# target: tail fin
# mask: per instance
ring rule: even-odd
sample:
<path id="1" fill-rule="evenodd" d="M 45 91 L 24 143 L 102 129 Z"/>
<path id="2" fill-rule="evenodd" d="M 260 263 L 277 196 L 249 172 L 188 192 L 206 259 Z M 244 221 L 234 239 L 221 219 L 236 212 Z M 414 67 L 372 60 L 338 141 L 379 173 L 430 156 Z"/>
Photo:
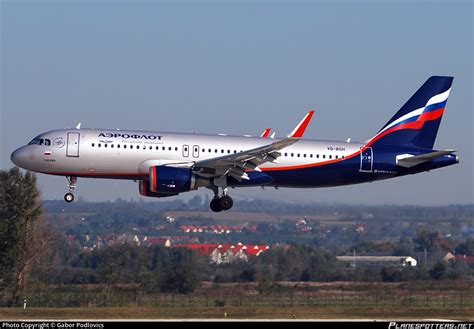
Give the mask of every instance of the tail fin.
<path id="1" fill-rule="evenodd" d="M 453 77 L 431 76 L 419 89 L 387 123 L 374 137 L 369 140 L 367 145 L 387 145 L 413 147 L 432 149 L 434 144 L 437 133 L 451 88 Z"/>

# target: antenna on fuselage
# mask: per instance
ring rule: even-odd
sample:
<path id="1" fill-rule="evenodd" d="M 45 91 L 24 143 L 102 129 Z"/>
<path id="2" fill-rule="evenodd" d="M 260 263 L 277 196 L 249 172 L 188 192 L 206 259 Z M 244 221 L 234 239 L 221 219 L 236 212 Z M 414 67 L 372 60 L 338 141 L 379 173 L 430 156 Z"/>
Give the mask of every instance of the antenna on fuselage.
<path id="1" fill-rule="evenodd" d="M 75 128 L 76 129 L 80 129 L 81 127 L 81 122 L 79 122 Z"/>

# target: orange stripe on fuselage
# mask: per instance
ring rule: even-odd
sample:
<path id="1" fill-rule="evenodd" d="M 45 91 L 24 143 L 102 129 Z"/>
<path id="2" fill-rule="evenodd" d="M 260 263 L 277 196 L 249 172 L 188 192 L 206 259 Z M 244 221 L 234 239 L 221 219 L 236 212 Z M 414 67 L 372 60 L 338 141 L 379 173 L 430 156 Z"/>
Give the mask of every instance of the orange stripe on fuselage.
<path id="1" fill-rule="evenodd" d="M 152 181 L 153 192 L 157 191 L 156 190 L 156 169 L 157 169 L 155 165 L 152 170 L 153 170 L 153 174 Z"/>

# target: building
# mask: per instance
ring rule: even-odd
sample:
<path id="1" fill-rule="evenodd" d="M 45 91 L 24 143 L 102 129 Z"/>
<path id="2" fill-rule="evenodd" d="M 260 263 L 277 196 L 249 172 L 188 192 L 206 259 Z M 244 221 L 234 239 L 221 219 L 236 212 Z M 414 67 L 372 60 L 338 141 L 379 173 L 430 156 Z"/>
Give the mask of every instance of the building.
<path id="1" fill-rule="evenodd" d="M 417 267 L 417 260 L 412 257 L 408 256 L 351 256 L 347 255 L 345 256 L 337 256 L 336 258 L 338 261 L 346 263 L 346 266 L 351 267 L 363 266 L 364 267 L 389 266 L 396 267 Z"/>
<path id="2" fill-rule="evenodd" d="M 243 227 L 239 226 L 214 225 L 208 226 L 199 226 L 187 225 L 183 225 L 179 227 L 180 231 L 184 233 L 200 233 L 219 234 L 223 234 L 238 233 L 242 232 Z"/>
<path id="3" fill-rule="evenodd" d="M 178 244 L 173 246 L 177 248 L 188 248 L 193 250 L 200 255 L 208 257 L 211 263 L 219 264 L 230 263 L 237 261 L 248 261 L 250 257 L 256 257 L 271 248 L 267 245 L 245 245 L 241 243 L 235 244 Z"/>
<path id="4" fill-rule="evenodd" d="M 450 262 L 462 262 L 468 265 L 473 265 L 474 263 L 474 256 L 470 256 L 459 254 L 456 255 L 450 252 L 449 252 L 443 257 L 443 261 Z"/>
<path id="5" fill-rule="evenodd" d="M 154 246 L 158 246 L 171 247 L 171 242 L 170 238 L 164 237 L 157 237 L 149 236 L 151 237 L 146 236 L 143 238 L 142 245 L 145 246 L 149 247 Z"/>

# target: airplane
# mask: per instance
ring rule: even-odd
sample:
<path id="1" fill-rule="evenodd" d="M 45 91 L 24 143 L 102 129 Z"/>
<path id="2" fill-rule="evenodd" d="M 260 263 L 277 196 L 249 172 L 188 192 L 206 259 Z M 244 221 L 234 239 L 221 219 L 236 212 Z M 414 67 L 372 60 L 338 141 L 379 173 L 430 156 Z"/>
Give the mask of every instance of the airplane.
<path id="1" fill-rule="evenodd" d="M 429 78 L 386 124 L 371 138 L 362 142 L 315 140 L 304 140 L 302 137 L 315 111 L 310 110 L 292 132 L 286 138 L 269 138 L 270 129 L 266 129 L 259 137 L 200 134 L 174 133 L 112 129 L 82 129 L 80 124 L 74 128 L 48 131 L 37 136 L 28 144 L 17 149 L 11 155 L 11 161 L 18 166 L 37 173 L 65 176 L 68 181 L 68 193 L 64 195 L 65 202 L 73 202 L 78 177 L 136 180 L 141 195 L 151 197 L 168 197 L 205 187 L 212 190 L 214 195 L 209 207 L 215 212 L 232 209 L 233 201 L 229 194 L 229 188 L 258 186 L 304 188 L 340 186 L 381 180 L 424 172 L 458 163 L 459 159 L 454 149 L 440 150 L 433 149 L 435 140 L 451 88 L 453 77 L 435 76 Z"/>

